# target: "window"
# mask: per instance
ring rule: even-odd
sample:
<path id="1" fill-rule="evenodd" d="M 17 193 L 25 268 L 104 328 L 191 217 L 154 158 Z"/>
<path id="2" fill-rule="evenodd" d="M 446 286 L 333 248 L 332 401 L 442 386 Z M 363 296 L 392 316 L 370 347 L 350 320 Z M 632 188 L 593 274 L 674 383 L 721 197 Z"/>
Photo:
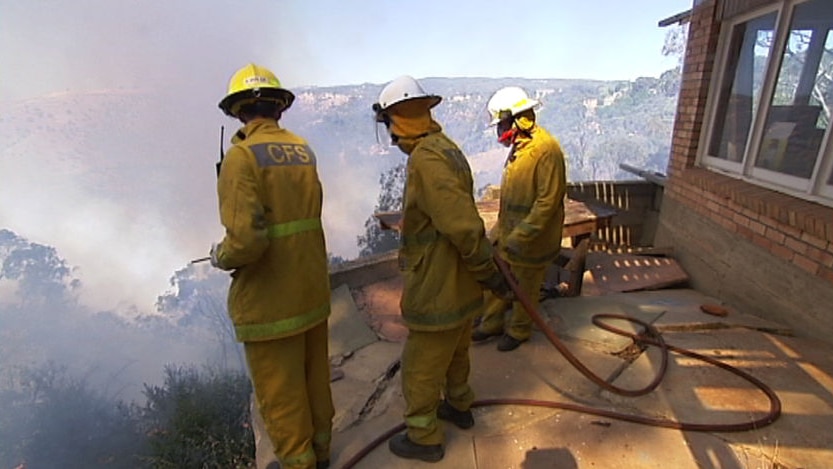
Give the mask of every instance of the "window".
<path id="1" fill-rule="evenodd" d="M 829 0 L 785 0 L 773 6 L 730 21 L 723 25 L 719 74 L 713 85 L 713 101 L 710 105 L 711 117 L 701 160 L 705 165 L 740 175 L 748 180 L 781 189 L 793 194 L 830 203 L 833 199 L 833 146 L 830 129 L 831 109 L 833 105 L 833 2 Z"/>

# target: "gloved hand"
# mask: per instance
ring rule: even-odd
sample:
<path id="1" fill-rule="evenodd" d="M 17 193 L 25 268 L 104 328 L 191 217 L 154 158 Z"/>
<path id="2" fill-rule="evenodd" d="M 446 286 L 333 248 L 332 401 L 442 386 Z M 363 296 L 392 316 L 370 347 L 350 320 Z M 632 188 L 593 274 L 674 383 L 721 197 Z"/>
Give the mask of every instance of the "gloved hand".
<path id="1" fill-rule="evenodd" d="M 218 268 L 222 268 L 219 262 L 218 256 L 219 250 L 220 252 L 221 243 L 216 243 L 212 243 L 210 250 L 210 262 L 213 267 Z"/>
<path id="2" fill-rule="evenodd" d="M 492 292 L 496 296 L 504 301 L 514 301 L 516 297 L 508 282 L 501 272 L 497 271 L 484 281 L 481 282 L 483 286 Z"/>
<path id="3" fill-rule="evenodd" d="M 521 252 L 521 244 L 518 240 L 518 238 L 511 235 L 507 237 L 503 247 L 504 251 L 509 255 L 519 255 Z"/>

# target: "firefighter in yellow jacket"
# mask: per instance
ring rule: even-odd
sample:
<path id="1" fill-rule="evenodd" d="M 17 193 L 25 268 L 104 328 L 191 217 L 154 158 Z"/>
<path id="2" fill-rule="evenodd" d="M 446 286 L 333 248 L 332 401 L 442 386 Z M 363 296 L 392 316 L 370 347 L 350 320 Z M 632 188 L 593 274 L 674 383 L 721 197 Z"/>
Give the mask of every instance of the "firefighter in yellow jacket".
<path id="1" fill-rule="evenodd" d="M 487 105 L 491 119 L 490 125 L 496 126 L 498 141 L 511 148 L 505 167 L 500 188 L 500 208 L 492 239 L 496 241 L 500 256 L 508 262 L 521 288 L 537 308 L 542 283 L 548 267 L 556 258 L 560 249 L 565 211 L 566 177 L 564 156 L 558 141 L 536 123 L 535 108 L 540 104 L 537 100 L 531 99 L 522 88 L 511 86 L 499 90 L 492 96 Z M 476 342 L 500 335 L 497 347 L 500 351 L 512 351 L 530 337 L 532 321 L 520 302 L 509 302 L 493 296 L 487 300 L 487 306 L 481 322 L 473 333 L 472 339 Z M 505 312 L 512 305 L 512 312 L 508 324 L 505 324 Z"/>
<path id="2" fill-rule="evenodd" d="M 212 246 L 209 256 L 214 267 L 231 271 L 232 280 L 228 297 L 228 308 L 237 339 L 243 343 L 258 405 L 275 452 L 283 468 L 325 468 L 329 465 L 331 430 L 334 411 L 329 382 L 327 321 L 330 313 L 330 291 L 325 240 L 321 222 L 322 190 L 316 167 L 316 155 L 304 139 L 279 126 L 280 115 L 293 104 L 294 94 L 283 88 L 273 72 L 250 63 L 234 74 L 219 107 L 228 115 L 239 119 L 244 125 L 235 134 L 220 166 L 218 185 L 220 220 L 226 231 L 222 241 Z"/>
<path id="3" fill-rule="evenodd" d="M 408 156 L 399 257 L 404 278 L 401 311 L 409 332 L 403 351 L 401 364 L 403 393 L 406 401 L 405 419 L 408 432 L 392 437 L 388 447 L 396 456 L 427 461 L 438 461 L 444 457 L 444 431 L 437 418 L 449 421 L 461 428 L 470 428 L 474 423 L 470 408 L 475 396 L 468 382 L 470 367 L 469 355 L 473 318 L 482 308 L 484 287 L 503 297 L 510 296 L 508 284 L 496 267 L 482 221 L 475 206 L 471 171 L 463 152 L 442 131 L 440 125 L 432 119 L 431 109 L 442 100 L 439 96 L 426 94 L 418 82 L 410 76 L 401 76 L 384 87 L 374 108 L 377 122 L 384 123 L 393 143 Z"/>

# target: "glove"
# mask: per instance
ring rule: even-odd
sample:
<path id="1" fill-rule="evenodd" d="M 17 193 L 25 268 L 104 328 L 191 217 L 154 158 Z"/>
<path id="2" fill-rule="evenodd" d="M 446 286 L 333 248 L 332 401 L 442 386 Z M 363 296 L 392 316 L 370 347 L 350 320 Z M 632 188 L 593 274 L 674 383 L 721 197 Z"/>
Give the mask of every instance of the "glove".
<path id="1" fill-rule="evenodd" d="M 521 243 L 517 241 L 517 238 L 510 235 L 506 240 L 503 247 L 505 252 L 509 255 L 519 255 L 521 252 Z"/>
<path id="2" fill-rule="evenodd" d="M 213 267 L 218 268 L 222 268 L 219 262 L 218 255 L 221 247 L 221 243 L 212 243 L 210 250 L 210 262 Z"/>
<path id="3" fill-rule="evenodd" d="M 514 301 L 516 297 L 508 282 L 501 272 L 498 270 L 482 283 L 482 285 L 503 301 Z"/>

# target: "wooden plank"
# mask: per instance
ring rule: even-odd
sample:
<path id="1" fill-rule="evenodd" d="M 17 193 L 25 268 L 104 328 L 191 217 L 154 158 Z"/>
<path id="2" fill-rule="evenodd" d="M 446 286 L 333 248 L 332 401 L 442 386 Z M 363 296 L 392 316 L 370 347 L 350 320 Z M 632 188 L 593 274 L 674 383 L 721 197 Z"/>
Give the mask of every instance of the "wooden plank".
<path id="1" fill-rule="evenodd" d="M 599 229 L 609 226 L 611 220 L 616 213 L 616 209 L 579 201 L 567 198 L 565 202 L 565 217 L 563 237 L 571 237 L 593 233 Z M 479 213 L 484 222 L 487 234 L 496 223 L 500 205 L 500 201 L 496 199 L 478 202 L 477 207 Z M 373 215 L 378 219 L 382 227 L 386 229 L 393 229 L 399 231 L 401 227 L 401 212 L 378 212 Z"/>
<path id="2" fill-rule="evenodd" d="M 611 254 L 600 252 L 594 252 L 587 255 L 586 265 L 589 274 L 584 284 L 593 283 L 591 288 L 595 293 L 602 294 L 643 290 L 654 290 L 685 283 L 690 279 L 675 259 L 650 256 Z"/>

